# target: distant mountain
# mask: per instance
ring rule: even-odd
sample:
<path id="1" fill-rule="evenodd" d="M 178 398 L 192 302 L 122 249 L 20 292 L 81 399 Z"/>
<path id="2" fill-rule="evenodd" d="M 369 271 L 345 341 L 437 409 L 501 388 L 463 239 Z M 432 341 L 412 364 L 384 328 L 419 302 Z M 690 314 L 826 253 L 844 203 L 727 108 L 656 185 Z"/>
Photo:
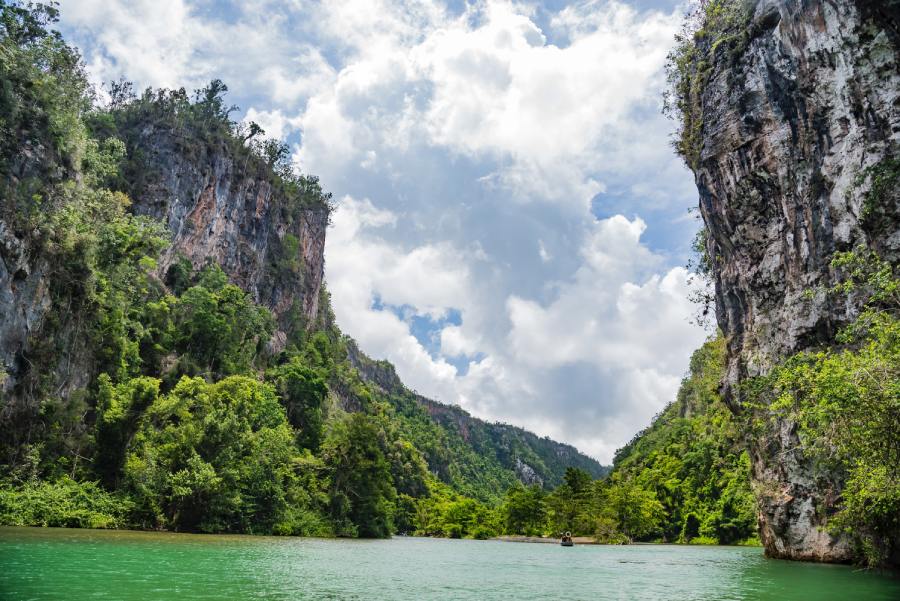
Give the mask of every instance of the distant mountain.
<path id="1" fill-rule="evenodd" d="M 490 423 L 474 417 L 458 406 L 444 404 L 415 393 L 403 384 L 390 362 L 373 360 L 360 351 L 354 341 L 347 339 L 349 360 L 365 381 L 375 385 L 382 396 L 394 409 L 404 435 L 422 451 L 432 472 L 462 493 L 484 500 L 496 499 L 506 488 L 517 480 L 527 484 L 540 484 L 546 488 L 553 488 L 559 485 L 567 467 L 576 467 L 584 470 L 596 478 L 604 477 L 611 469 L 567 444 L 557 442 L 512 425 L 501 423 Z"/>

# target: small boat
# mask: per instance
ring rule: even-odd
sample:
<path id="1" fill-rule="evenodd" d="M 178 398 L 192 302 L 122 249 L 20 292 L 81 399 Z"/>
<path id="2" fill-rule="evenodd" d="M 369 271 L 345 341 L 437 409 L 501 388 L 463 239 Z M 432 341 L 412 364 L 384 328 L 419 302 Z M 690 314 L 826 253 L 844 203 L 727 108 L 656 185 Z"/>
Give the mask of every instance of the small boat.
<path id="1" fill-rule="evenodd" d="M 570 532 L 567 531 L 563 536 L 561 540 L 561 546 L 566 547 L 570 547 L 575 546 Z"/>

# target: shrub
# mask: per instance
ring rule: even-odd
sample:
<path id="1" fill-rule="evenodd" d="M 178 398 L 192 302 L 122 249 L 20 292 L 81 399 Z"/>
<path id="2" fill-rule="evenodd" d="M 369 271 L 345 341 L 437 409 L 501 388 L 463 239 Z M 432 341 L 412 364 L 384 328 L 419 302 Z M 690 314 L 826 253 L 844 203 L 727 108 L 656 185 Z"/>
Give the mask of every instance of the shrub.
<path id="1" fill-rule="evenodd" d="M 77 482 L 66 476 L 52 482 L 32 482 L 18 488 L 0 487 L 0 523 L 5 525 L 59 527 L 100 528 L 120 528 L 129 525 L 128 519 L 134 505 L 130 499 L 120 494 L 109 493 L 94 482 Z"/>

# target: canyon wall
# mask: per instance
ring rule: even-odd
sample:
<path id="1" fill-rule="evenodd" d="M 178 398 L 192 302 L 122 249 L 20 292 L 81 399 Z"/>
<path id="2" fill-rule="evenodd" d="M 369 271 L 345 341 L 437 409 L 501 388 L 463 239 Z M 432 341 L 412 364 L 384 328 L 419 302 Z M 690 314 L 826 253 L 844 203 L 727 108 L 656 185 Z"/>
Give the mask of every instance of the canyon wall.
<path id="1" fill-rule="evenodd" d="M 900 258 L 900 191 L 895 181 L 874 207 L 869 192 L 874 174 L 894 178 L 900 151 L 900 70 L 898 2 L 861 1 L 763 0 L 749 3 L 749 22 L 721 41 L 699 38 L 697 44 L 709 63 L 708 79 L 697 99 L 700 119 L 697 154 L 692 164 L 707 234 L 706 247 L 714 276 L 716 316 L 727 342 L 727 371 L 723 385 L 726 401 L 736 414 L 745 410 L 739 384 L 751 377 L 766 374 L 776 362 L 799 350 L 829 344 L 839 328 L 853 318 L 860 309 L 852 296 L 840 302 L 825 293 L 837 280 L 830 263 L 833 253 L 866 246 L 894 263 Z M 760 504 L 760 535 L 769 556 L 842 562 L 852 559 L 850 545 L 824 528 L 840 497 L 841 476 L 821 471 L 802 453 L 795 425 L 782 419 L 764 436 L 748 440 L 755 488 Z"/>
<path id="2" fill-rule="evenodd" d="M 172 244 L 163 251 L 159 261 L 161 276 L 180 257 L 187 258 L 195 269 L 208 263 L 217 264 L 228 274 L 230 281 L 251 294 L 255 302 L 270 309 L 278 320 L 281 340 L 285 332 L 297 326 L 296 321 L 306 324 L 314 323 L 318 318 L 320 292 L 324 275 L 324 243 L 329 211 L 326 203 L 309 203 L 282 190 L 261 161 L 245 153 L 234 154 L 225 144 L 201 145 L 188 153 L 177 132 L 164 125 L 147 123 L 126 139 L 131 155 L 140 154 L 144 163 L 152 167 L 141 185 L 130 190 L 135 213 L 148 215 L 165 223 L 172 235 Z"/>

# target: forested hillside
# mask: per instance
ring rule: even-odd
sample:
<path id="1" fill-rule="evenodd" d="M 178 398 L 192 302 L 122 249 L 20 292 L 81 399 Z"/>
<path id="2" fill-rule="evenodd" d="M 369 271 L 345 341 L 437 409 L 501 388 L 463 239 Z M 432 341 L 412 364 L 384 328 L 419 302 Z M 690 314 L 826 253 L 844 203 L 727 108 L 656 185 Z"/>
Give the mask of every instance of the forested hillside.
<path id="1" fill-rule="evenodd" d="M 662 510 L 659 531 L 665 540 L 687 542 L 712 542 L 720 544 L 732 544 L 755 538 L 756 522 L 755 504 L 749 481 L 750 462 L 741 439 L 739 424 L 720 400 L 718 389 L 724 368 L 724 340 L 717 336 L 694 353 L 691 360 L 690 374 L 683 382 L 676 400 L 654 419 L 650 427 L 637 435 L 633 441 L 618 451 L 614 461 L 616 475 L 610 482 L 631 480 L 658 500 Z"/>
<path id="2" fill-rule="evenodd" d="M 575 465 L 602 476 L 603 467 L 573 449 L 509 426 L 482 423 L 462 411 L 416 396 L 396 380 L 385 388 L 364 367 L 372 364 L 336 326 L 323 280 L 322 252 L 331 199 L 314 178 L 293 172 L 285 145 L 266 139 L 258 126 L 234 123 L 221 81 L 196 92 L 151 89 L 136 95 L 124 81 L 109 87 L 110 102 L 98 104 L 76 52 L 52 29 L 56 9 L 0 2 L 0 341 L 0 524 L 169 529 L 184 531 L 373 536 L 416 530 L 435 535 L 491 536 L 501 527 L 486 519 L 477 530 L 460 524 L 491 512 L 507 488 L 520 480 L 549 487 L 561 482 L 566 468 Z"/>
<path id="3" fill-rule="evenodd" d="M 724 340 L 717 336 L 693 354 L 689 373 L 684 379 L 676 399 L 663 410 L 648 427 L 617 452 L 611 476 L 594 481 L 586 472 L 572 468 L 568 470 L 562 484 L 549 494 L 537 487 L 515 486 L 508 491 L 499 519 L 508 532 L 531 535 L 548 534 L 557 536 L 567 530 L 577 536 L 588 536 L 605 543 L 628 543 L 636 541 L 659 541 L 699 544 L 756 544 L 756 506 L 749 479 L 750 461 L 743 447 L 740 424 L 721 402 L 718 388 L 724 369 Z"/>

